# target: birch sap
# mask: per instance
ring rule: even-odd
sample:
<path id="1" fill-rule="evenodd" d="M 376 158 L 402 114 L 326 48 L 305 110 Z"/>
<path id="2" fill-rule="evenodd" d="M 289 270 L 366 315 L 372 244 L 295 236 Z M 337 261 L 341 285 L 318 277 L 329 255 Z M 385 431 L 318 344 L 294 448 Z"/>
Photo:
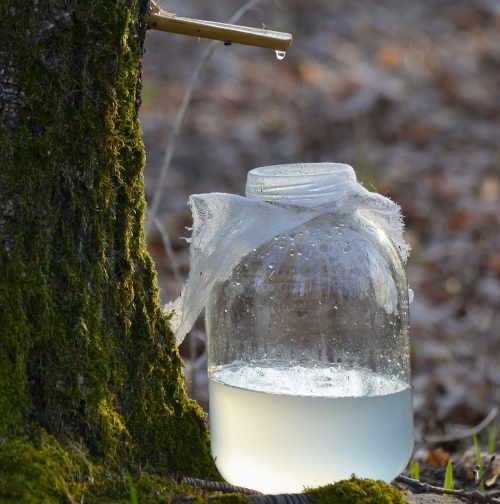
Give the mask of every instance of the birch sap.
<path id="1" fill-rule="evenodd" d="M 343 367 L 303 366 L 280 367 L 232 364 L 224 366 L 212 372 L 209 380 L 211 445 L 217 468 L 228 482 L 267 493 L 290 493 L 301 492 L 304 486 L 315 487 L 347 479 L 353 474 L 359 477 L 391 481 L 404 469 L 410 458 L 413 447 L 413 421 L 411 388 L 405 381 L 364 370 Z"/>

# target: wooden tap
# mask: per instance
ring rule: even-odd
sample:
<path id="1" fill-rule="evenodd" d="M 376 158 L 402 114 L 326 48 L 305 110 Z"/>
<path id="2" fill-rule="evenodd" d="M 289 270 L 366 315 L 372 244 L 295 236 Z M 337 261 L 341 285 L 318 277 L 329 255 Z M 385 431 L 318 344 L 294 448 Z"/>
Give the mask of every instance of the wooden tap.
<path id="1" fill-rule="evenodd" d="M 148 16 L 147 25 L 148 29 L 152 29 L 197 37 L 223 41 L 224 43 L 229 44 L 234 43 L 266 48 L 285 53 L 293 41 L 291 34 L 230 24 L 222 23 L 179 17 L 177 15 L 161 11 L 160 9 L 151 10 Z"/>

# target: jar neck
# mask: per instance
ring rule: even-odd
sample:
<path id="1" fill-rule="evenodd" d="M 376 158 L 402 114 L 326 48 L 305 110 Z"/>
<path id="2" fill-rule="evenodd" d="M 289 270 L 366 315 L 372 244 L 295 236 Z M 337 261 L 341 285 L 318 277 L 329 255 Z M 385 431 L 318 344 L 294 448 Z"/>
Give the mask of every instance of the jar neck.
<path id="1" fill-rule="evenodd" d="M 285 206 L 292 206 L 315 209 L 324 205 L 329 205 L 338 200 L 344 195 L 351 192 L 353 184 L 357 184 L 354 170 L 348 165 L 337 163 L 307 163 L 303 164 L 279 165 L 254 169 L 249 172 L 247 177 L 246 192 L 247 198 Z"/>

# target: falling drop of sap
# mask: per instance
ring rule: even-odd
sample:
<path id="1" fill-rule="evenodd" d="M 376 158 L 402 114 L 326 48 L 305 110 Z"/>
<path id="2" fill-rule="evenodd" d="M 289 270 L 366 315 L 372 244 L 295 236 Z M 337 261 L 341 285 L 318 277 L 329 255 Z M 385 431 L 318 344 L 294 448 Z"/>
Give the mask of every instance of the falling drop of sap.
<path id="1" fill-rule="evenodd" d="M 274 51 L 276 52 L 276 56 L 278 60 L 283 60 L 286 54 L 286 52 L 280 51 Z"/>

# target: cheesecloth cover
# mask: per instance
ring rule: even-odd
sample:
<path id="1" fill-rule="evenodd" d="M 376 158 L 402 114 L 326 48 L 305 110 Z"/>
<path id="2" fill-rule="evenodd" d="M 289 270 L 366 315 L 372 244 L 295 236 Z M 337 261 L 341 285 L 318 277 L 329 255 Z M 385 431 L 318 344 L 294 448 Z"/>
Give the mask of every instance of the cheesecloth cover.
<path id="1" fill-rule="evenodd" d="M 404 226 L 400 207 L 388 198 L 368 191 L 357 181 L 353 168 L 347 165 L 334 163 L 303 164 L 281 165 L 254 169 L 247 174 L 246 197 L 229 194 L 214 193 L 189 196 L 189 203 L 193 216 L 193 227 L 190 241 L 190 275 L 177 300 L 165 306 L 165 313 L 172 314 L 171 325 L 178 345 L 182 342 L 204 307 L 216 280 L 226 280 L 237 262 L 249 252 L 284 232 L 292 229 L 322 213 L 331 213 L 357 210 L 385 231 L 398 251 L 403 262 L 407 259 L 410 249 L 402 237 Z"/>

